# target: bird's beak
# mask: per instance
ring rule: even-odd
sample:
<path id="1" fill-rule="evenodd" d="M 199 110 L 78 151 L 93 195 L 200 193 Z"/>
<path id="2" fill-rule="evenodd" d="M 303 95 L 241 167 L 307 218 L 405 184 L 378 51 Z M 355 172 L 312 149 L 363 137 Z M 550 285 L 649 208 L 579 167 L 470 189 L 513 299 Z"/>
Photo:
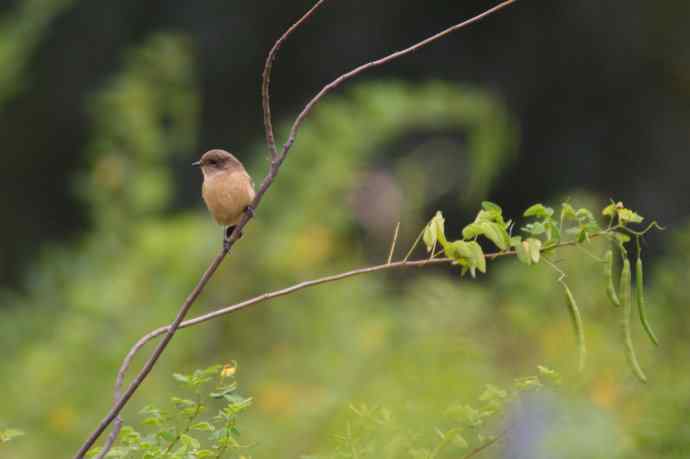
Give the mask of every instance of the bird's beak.
<path id="1" fill-rule="evenodd" d="M 201 161 L 197 161 L 193 163 L 192 162 L 192 166 L 199 167 L 197 166 L 201 166 Z"/>

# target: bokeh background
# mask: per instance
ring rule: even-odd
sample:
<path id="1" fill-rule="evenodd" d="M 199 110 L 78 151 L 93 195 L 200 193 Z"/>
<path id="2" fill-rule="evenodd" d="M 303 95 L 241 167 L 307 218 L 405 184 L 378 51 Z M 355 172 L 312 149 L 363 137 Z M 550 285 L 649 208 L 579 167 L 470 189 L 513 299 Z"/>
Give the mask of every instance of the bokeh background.
<path id="1" fill-rule="evenodd" d="M 396 222 L 401 221 L 400 243 L 407 248 L 434 210 L 443 209 L 451 232 L 459 232 L 485 198 L 500 203 L 510 217 L 537 201 L 559 204 L 564 199 L 597 208 L 613 197 L 669 228 L 646 241 L 651 316 L 663 343 L 653 349 L 639 332 L 635 338 L 651 383 L 644 387 L 629 374 L 620 344 L 617 314 L 608 307 L 601 284 L 599 263 L 576 251 L 562 259 L 585 316 L 591 358 L 584 374 L 576 374 L 574 345 L 560 289 L 551 270 L 542 266 L 526 269 L 510 259 L 491 265 L 489 276 L 462 282 L 454 269 L 438 269 L 373 275 L 309 290 L 180 333 L 124 415 L 133 423 L 145 403 L 165 403 L 175 384 L 169 374 L 237 359 L 241 388 L 256 401 L 243 422 L 243 436 L 253 444 L 252 457 L 294 457 L 333 450 L 336 435 L 345 428 L 351 401 L 386 405 L 413 432 L 419 448 L 428 446 L 450 403 L 475 399 L 485 383 L 505 384 L 544 363 L 563 374 L 564 386 L 530 413 L 528 436 L 483 452 L 486 457 L 686 457 L 690 454 L 688 330 L 690 223 L 690 168 L 690 5 L 686 2 L 539 2 L 521 2 L 422 51 L 364 75 L 329 96 L 306 123 L 280 175 L 242 239 L 193 310 L 197 313 L 313 277 L 383 261 Z M 189 1 L 13 0 L 0 4 L 0 136 L 2 140 L 0 254 L 0 427 L 20 427 L 28 435 L 0 448 L 2 458 L 69 457 L 108 408 L 116 369 L 132 343 L 148 331 L 168 322 L 220 245 L 220 233 L 208 217 L 199 197 L 200 175 L 189 164 L 212 146 L 230 149 L 245 162 L 258 183 L 267 169 L 259 96 L 262 62 L 274 39 L 312 3 L 304 1 Z M 306 100 L 322 86 L 351 67 L 409 44 L 488 7 L 488 1 L 331 1 L 283 47 L 273 72 L 273 111 L 281 134 Z M 549 438 L 559 438 L 560 448 L 545 453 Z"/>

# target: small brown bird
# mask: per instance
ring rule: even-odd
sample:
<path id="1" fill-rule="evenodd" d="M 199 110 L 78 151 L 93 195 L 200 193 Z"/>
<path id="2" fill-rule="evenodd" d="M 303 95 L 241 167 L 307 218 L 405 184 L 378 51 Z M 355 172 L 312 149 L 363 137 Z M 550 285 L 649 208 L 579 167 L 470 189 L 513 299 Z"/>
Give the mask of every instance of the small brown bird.
<path id="1" fill-rule="evenodd" d="M 251 178 L 240 161 L 233 155 L 225 150 L 214 149 L 205 153 L 198 162 L 193 163 L 194 166 L 200 166 L 204 178 L 202 190 L 203 199 L 216 222 L 226 227 L 224 238 L 226 244 L 234 228 L 239 222 L 244 212 L 253 212 L 251 204 L 255 196 L 255 192 Z"/>

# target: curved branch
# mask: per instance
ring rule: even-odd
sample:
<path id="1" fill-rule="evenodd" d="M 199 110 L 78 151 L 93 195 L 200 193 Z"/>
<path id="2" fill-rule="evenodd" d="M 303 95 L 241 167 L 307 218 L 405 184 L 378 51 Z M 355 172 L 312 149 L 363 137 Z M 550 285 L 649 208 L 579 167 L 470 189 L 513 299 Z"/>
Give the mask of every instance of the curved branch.
<path id="1" fill-rule="evenodd" d="M 227 254 L 230 248 L 223 248 L 220 253 L 216 256 L 186 300 L 180 308 L 175 319 L 169 327 L 167 327 L 165 335 L 136 377 L 129 386 L 121 398 L 117 400 L 105 418 L 101 421 L 96 429 L 88 438 L 76 454 L 75 458 L 82 458 L 91 447 L 106 428 L 119 414 L 119 413 L 149 373 L 168 344 L 194 302 L 202 292 L 205 286 L 216 271 Z"/>
<path id="2" fill-rule="evenodd" d="M 290 35 L 313 15 L 315 12 L 326 0 L 320 0 L 309 10 L 282 35 L 275 43 L 269 52 L 266 60 L 262 76 L 262 104 L 266 141 L 271 154 L 272 160 L 278 157 L 273 128 L 270 104 L 270 83 L 272 67 L 274 61 L 279 50 Z"/>
<path id="3" fill-rule="evenodd" d="M 453 262 L 448 258 L 436 258 L 411 261 L 400 261 L 362 268 L 303 282 L 275 291 L 265 293 L 239 303 L 220 308 L 209 313 L 201 315 L 183 322 L 179 325 L 178 329 L 186 328 L 203 323 L 222 316 L 227 315 L 250 306 L 283 296 L 311 287 L 340 280 L 347 278 L 391 269 L 413 267 L 421 267 Z M 116 383 L 116 392 L 119 393 L 124 380 L 125 374 L 134 357 L 143 346 L 153 339 L 167 332 L 171 326 L 162 326 L 150 332 L 137 341 L 125 358 L 118 373 Z M 495 257 L 508 254 L 508 252 L 486 255 Z"/>
<path id="4" fill-rule="evenodd" d="M 287 142 L 282 150 L 286 153 L 290 148 L 294 142 L 298 131 L 304 120 L 315 106 L 323 97 L 346 81 L 355 77 L 367 70 L 371 68 L 383 65 L 406 55 L 414 52 L 432 43 L 437 40 L 474 23 L 508 6 L 518 0 L 507 0 L 483 12 L 464 21 L 451 26 L 444 30 L 406 48 L 392 53 L 384 57 L 359 66 L 337 78 L 322 88 L 307 104 L 298 116 L 293 124 L 289 134 Z"/>

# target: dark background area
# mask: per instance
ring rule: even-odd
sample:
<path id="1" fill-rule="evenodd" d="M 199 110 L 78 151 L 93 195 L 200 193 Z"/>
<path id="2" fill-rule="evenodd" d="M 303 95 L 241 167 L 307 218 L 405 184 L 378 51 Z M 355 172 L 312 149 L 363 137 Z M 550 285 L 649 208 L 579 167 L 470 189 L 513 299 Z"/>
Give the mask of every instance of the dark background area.
<path id="1" fill-rule="evenodd" d="M 688 216 L 690 196 L 687 192 L 690 139 L 690 7 L 689 1 L 563 2 L 525 0 L 416 54 L 366 74 L 359 80 L 392 77 L 414 81 L 435 79 L 482 84 L 501 97 L 520 122 L 519 158 L 504 172 L 491 196 L 510 210 L 573 189 L 584 188 L 629 201 L 644 214 L 652 214 L 667 225 Z M 259 95 L 262 63 L 274 39 L 313 2 L 307 1 L 185 1 L 77 1 L 56 16 L 30 55 L 23 87 L 0 107 L 0 133 L 3 155 L 0 171 L 0 203 L 4 212 L 0 233 L 0 283 L 16 286 L 31 257 L 52 241 L 74 240 L 91 222 L 73 188 L 73 179 L 85 166 L 85 145 L 89 128 L 87 100 L 122 63 L 122 51 L 160 30 L 180 31 L 190 36 L 197 55 L 202 102 L 201 133 L 197 149 L 186 154 L 190 161 L 211 146 L 246 151 L 263 137 Z M 292 118 L 306 100 L 324 84 L 354 66 L 407 45 L 488 7 L 486 1 L 353 1 L 331 1 L 285 45 L 274 68 L 273 105 L 276 119 Z M 199 205 L 197 181 L 180 183 L 176 210 Z M 3 18 L 19 3 L 4 1 L 0 9 Z"/>

